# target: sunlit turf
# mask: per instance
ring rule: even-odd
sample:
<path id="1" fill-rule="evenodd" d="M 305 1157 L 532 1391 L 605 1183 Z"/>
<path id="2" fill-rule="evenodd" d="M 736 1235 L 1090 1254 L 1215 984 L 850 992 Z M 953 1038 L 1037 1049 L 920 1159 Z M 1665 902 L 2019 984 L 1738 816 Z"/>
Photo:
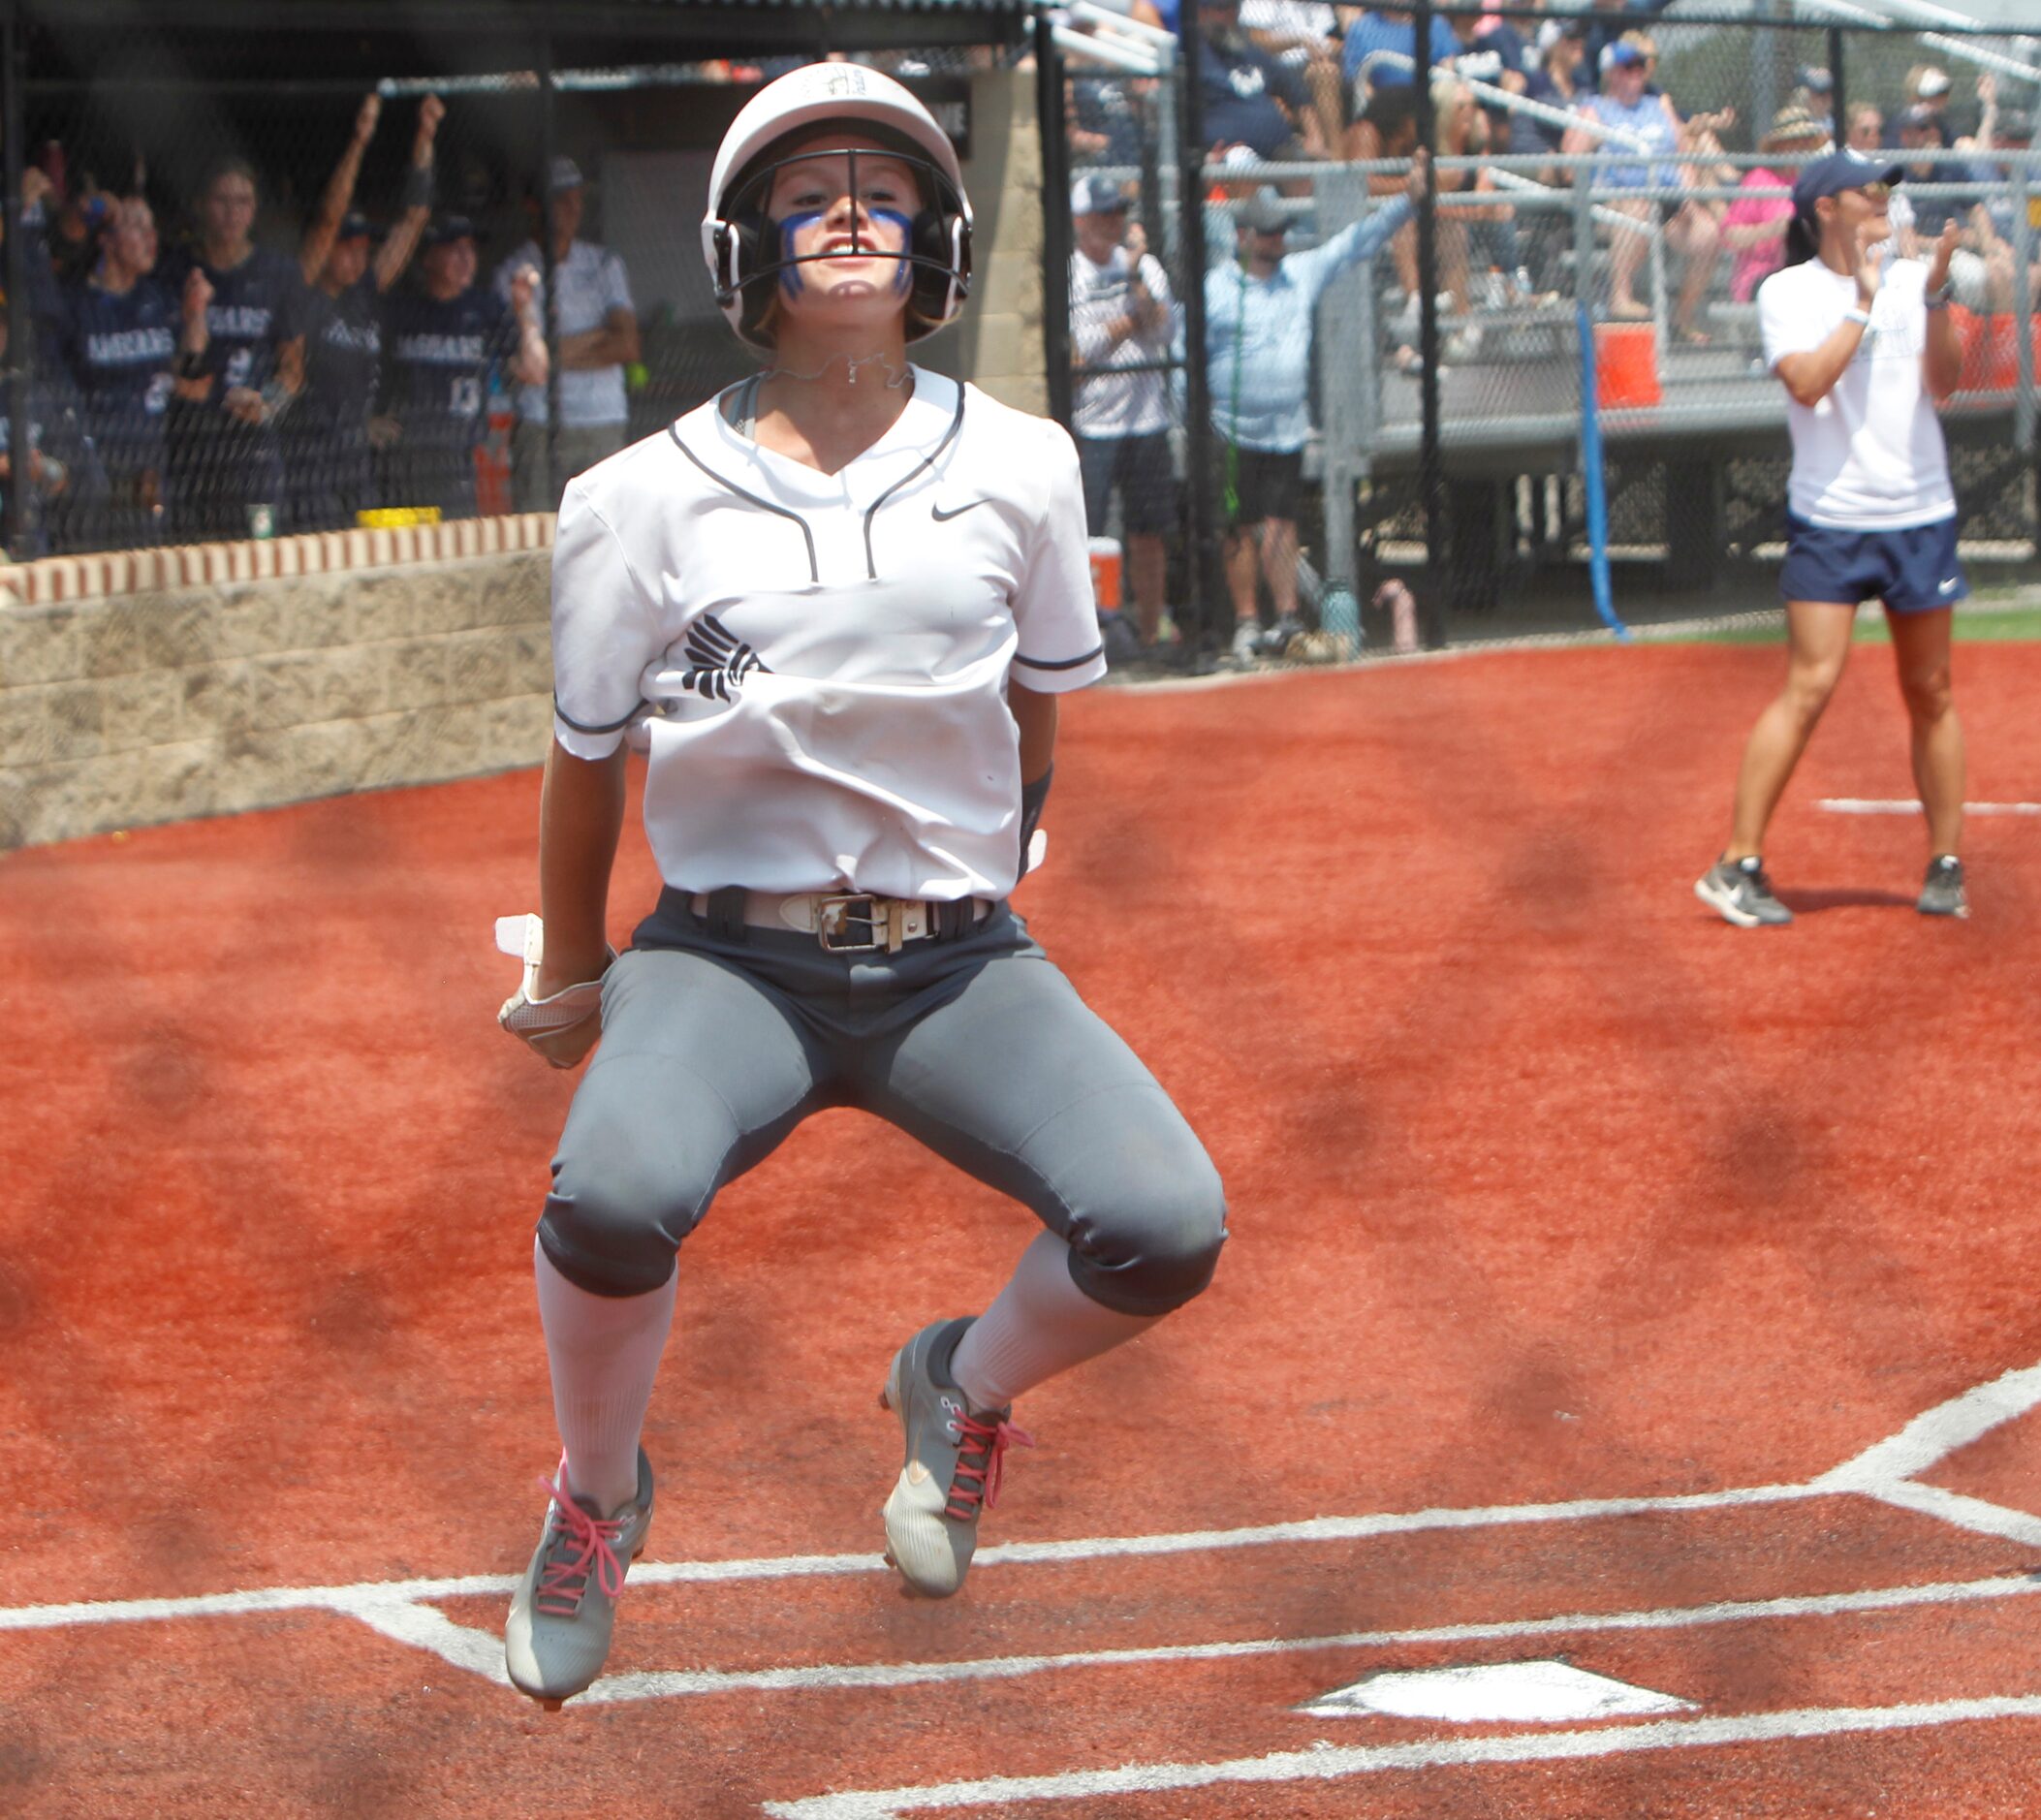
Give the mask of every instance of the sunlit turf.
<path id="1" fill-rule="evenodd" d="M 2041 608 L 2023 607 L 2008 609 L 1981 608 L 1956 611 L 1953 622 L 1953 637 L 1959 643 L 2041 640 Z M 1694 634 L 1691 642 L 1735 644 L 1768 644 L 1784 643 L 1785 629 L 1782 621 Z M 1891 643 L 1883 611 L 1872 605 L 1858 612 L 1854 635 L 1855 643 Z"/>

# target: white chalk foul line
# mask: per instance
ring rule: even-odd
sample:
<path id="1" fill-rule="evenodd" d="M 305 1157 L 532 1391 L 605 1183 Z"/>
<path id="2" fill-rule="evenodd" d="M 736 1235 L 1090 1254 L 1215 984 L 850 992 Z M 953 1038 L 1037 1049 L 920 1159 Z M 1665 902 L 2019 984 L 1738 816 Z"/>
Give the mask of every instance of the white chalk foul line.
<path id="1" fill-rule="evenodd" d="M 1819 800 L 1817 806 L 1826 811 L 1843 814 L 1864 815 L 1899 814 L 1915 815 L 1923 813 L 1923 805 L 1918 800 L 1875 800 L 1844 798 Z M 1982 815 L 2041 816 L 2041 802 L 1967 802 L 1962 805 L 1965 815 Z"/>
<path id="2" fill-rule="evenodd" d="M 1867 1589 L 1840 1593 L 1711 1602 L 1704 1605 L 1606 1613 L 1577 1613 L 1524 1619 L 1351 1632 L 1300 1638 L 1276 1638 L 964 1660 L 723 1671 L 644 1672 L 603 1678 L 579 1698 L 595 1703 L 749 1692 L 830 1691 L 1018 1679 L 1046 1672 L 1232 1660 L 1319 1651 L 1367 1649 L 1688 1628 L 1774 1619 L 1846 1615 L 1994 1600 L 2041 1592 L 2041 1574 Z M 483 1640 L 501 1656 L 496 1638 L 471 1630 L 463 1636 Z M 503 1679 L 499 1661 L 493 1679 Z"/>
<path id="3" fill-rule="evenodd" d="M 1312 1749 L 1205 1764 L 1162 1763 L 1026 1777 L 1000 1777 L 880 1791 L 844 1792 L 765 1804 L 764 1812 L 777 1820 L 894 1820 L 908 1812 L 1065 1801 L 1115 1795 L 1136 1796 L 1227 1785 L 1341 1779 L 1366 1773 L 1459 1766 L 1587 1759 L 1638 1752 L 1770 1742 L 1996 1720 L 2041 1718 L 2041 1696 L 2017 1696 L 1868 1708 L 1808 1709 L 1696 1719 L 1660 1720 L 1580 1731 L 1485 1736 L 1389 1745 Z"/>
<path id="4" fill-rule="evenodd" d="M 1877 1491 L 1918 1476 L 2004 1423 L 2024 1415 L 2041 1402 L 2041 1363 L 2027 1367 L 2011 1369 L 1919 1414 L 1897 1432 L 1812 1481 L 1809 1490 Z"/>

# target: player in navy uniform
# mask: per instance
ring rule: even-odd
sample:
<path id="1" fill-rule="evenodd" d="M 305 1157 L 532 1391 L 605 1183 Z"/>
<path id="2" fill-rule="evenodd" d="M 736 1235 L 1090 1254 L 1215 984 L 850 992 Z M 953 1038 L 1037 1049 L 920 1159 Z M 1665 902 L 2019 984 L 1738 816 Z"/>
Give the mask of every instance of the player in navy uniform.
<path id="1" fill-rule="evenodd" d="M 1137 1336 L 1206 1288 L 1225 1236 L 1223 1188 L 1199 1141 L 1142 1061 L 1083 1001 L 1008 907 L 1050 787 L 1059 696 L 1103 675 L 1079 462 L 1067 432 L 908 361 L 907 344 L 954 319 L 968 290 L 970 215 L 954 145 L 899 83 L 857 65 L 822 63 L 771 82 L 738 112 L 712 165 L 704 251 L 727 319 L 770 367 L 587 471 L 566 489 L 553 563 L 554 731 L 540 808 L 541 930 L 512 918 L 527 973 L 500 1018 L 559 1066 L 602 1044 L 567 1116 L 537 1238 L 536 1281 L 564 1454 L 539 1545 L 512 1604 L 505 1651 L 513 1684 L 547 1704 L 580 1693 L 601 1671 L 628 1561 L 645 1546 L 654 1484 L 639 1436 L 675 1305 L 676 1249 L 717 1195 L 822 1106 L 855 1106 L 887 1119 L 1032 1211 L 1044 1225 L 983 1314 L 933 1321 L 899 1346 L 884 1383 L 905 1451 L 882 1514 L 887 1552 L 912 1590 L 939 1598 L 960 1589 L 1010 1443 L 1012 1397 Z M 624 741 L 634 728 L 649 745 L 644 822 L 666 889 L 620 960 L 605 950 L 607 888 L 625 803 Z M 839 1244 L 903 1242 L 851 1186 L 830 1217 Z"/>
<path id="2" fill-rule="evenodd" d="M 115 202 L 101 230 L 99 263 L 68 295 L 65 361 L 79 392 L 83 429 L 92 446 L 102 486 L 87 520 L 75 526 L 82 540 L 105 546 L 147 545 L 161 541 L 165 439 L 181 318 L 178 298 L 157 275 L 158 239 L 153 211 L 140 197 Z"/>
<path id="3" fill-rule="evenodd" d="M 547 384 L 548 356 L 533 300 L 537 273 L 525 269 L 513 276 L 509 304 L 491 289 L 476 284 L 478 266 L 473 227 L 465 217 L 448 216 L 427 229 L 418 286 L 392 297 L 385 312 L 385 399 L 377 438 L 387 447 L 384 496 L 390 506 L 437 507 L 444 518 L 476 516 L 475 452 L 486 432 L 490 369 L 502 362 L 520 385 Z"/>
<path id="4" fill-rule="evenodd" d="M 371 256 L 374 230 L 366 217 L 351 210 L 360 165 L 380 119 L 381 100 L 371 93 L 359 109 L 355 129 L 300 248 L 300 270 L 305 282 L 305 384 L 284 428 L 292 529 L 306 530 L 347 525 L 376 501 L 369 425 L 381 379 L 383 299 L 407 267 L 429 218 L 435 134 L 446 110 L 438 97 L 426 96 L 421 107 L 397 224 Z"/>
<path id="5" fill-rule="evenodd" d="M 169 275 L 183 292 L 185 305 L 204 309 L 200 329 L 185 338 L 174 369 L 178 382 L 167 430 L 171 535 L 187 540 L 248 537 L 257 524 L 252 508 L 267 508 L 272 518 L 284 503 L 284 477 L 275 426 L 296 401 L 303 381 L 302 281 L 295 261 L 250 240 L 259 199 L 253 169 L 239 158 L 218 165 L 200 195 L 200 243 Z"/>

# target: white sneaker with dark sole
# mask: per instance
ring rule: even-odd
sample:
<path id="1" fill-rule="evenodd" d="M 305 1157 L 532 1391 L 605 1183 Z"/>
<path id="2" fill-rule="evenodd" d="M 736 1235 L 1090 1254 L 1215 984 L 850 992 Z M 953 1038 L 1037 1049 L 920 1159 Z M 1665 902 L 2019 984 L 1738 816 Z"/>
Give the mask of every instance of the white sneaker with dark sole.
<path id="1" fill-rule="evenodd" d="M 1010 1424 L 1011 1409 L 974 1410 L 949 1375 L 956 1345 L 973 1322 L 967 1317 L 933 1324 L 911 1339 L 895 1358 L 879 1401 L 900 1418 L 906 1450 L 902 1470 L 882 1510 L 890 1560 L 914 1591 L 927 1597 L 949 1597 L 960 1588 L 975 1551 L 980 1515 L 996 1502 L 1005 1450 L 1010 1445 L 1033 1446 L 1032 1438 Z"/>
<path id="2" fill-rule="evenodd" d="M 506 1666 L 513 1685 L 551 1710 L 587 1688 L 601 1673 L 611 1646 L 615 1610 L 630 1563 L 644 1551 L 654 1494 L 652 1470 L 642 1448 L 638 1456 L 638 1491 L 634 1500 L 605 1519 L 591 1500 L 571 1496 L 564 1455 L 555 1481 L 539 1481 L 552 1494 L 539 1545 L 514 1596 L 505 1633 Z"/>

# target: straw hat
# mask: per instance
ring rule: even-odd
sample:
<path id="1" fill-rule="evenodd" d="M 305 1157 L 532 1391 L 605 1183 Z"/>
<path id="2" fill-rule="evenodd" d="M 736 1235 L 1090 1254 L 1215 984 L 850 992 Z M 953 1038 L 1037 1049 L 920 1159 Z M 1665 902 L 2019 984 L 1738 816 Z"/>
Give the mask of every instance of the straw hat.
<path id="1" fill-rule="evenodd" d="M 1776 111 L 1770 128 L 1759 141 L 1758 151 L 1766 152 L 1782 149 L 1788 145 L 1806 141 L 1826 141 L 1830 135 L 1827 125 L 1815 119 L 1802 108 L 1790 106 Z"/>

